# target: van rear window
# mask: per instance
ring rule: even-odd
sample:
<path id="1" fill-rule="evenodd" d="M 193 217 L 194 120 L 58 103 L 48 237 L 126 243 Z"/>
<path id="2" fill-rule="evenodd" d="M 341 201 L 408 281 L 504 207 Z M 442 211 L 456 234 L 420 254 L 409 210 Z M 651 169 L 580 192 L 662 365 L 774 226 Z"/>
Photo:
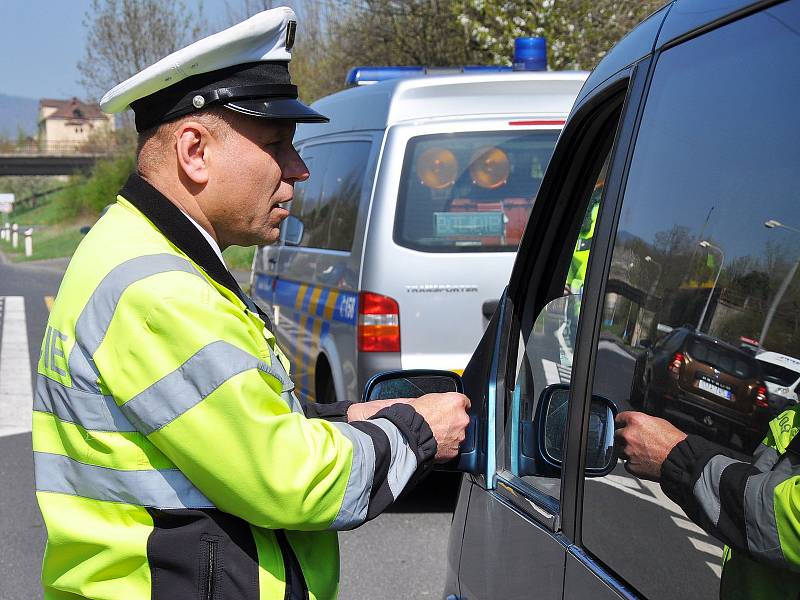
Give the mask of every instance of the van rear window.
<path id="1" fill-rule="evenodd" d="M 414 137 L 406 148 L 394 229 L 394 240 L 399 245 L 426 252 L 495 252 L 516 251 L 535 198 L 558 136 L 556 131 L 503 131 L 442 134 Z"/>

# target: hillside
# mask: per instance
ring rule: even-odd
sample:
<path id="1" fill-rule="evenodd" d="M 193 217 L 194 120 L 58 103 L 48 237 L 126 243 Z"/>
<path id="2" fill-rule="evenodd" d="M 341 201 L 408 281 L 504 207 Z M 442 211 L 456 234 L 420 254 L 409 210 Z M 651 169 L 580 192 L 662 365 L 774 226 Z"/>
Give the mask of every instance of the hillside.
<path id="1" fill-rule="evenodd" d="M 0 137 L 16 139 L 20 128 L 24 131 L 26 135 L 35 136 L 37 127 L 38 99 L 25 98 L 23 97 L 0 94 Z"/>

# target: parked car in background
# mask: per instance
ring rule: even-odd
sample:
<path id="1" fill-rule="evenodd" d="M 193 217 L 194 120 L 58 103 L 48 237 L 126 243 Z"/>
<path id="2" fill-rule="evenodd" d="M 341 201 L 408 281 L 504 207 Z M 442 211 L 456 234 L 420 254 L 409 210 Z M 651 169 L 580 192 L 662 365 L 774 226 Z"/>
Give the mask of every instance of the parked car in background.
<path id="1" fill-rule="evenodd" d="M 673 330 L 644 352 L 637 360 L 634 375 L 634 403 L 639 402 L 643 411 L 654 415 L 674 418 L 686 430 L 694 431 L 725 442 L 729 441 L 745 451 L 750 451 L 765 437 L 768 421 L 778 413 L 777 407 L 770 406 L 766 386 L 759 362 L 754 356 L 718 338 L 700 333 L 689 327 L 680 327 Z"/>
<path id="2" fill-rule="evenodd" d="M 760 363 L 764 378 L 769 394 L 771 403 L 776 409 L 781 410 L 798 403 L 798 391 L 800 391 L 800 359 L 769 351 L 765 351 L 756 355 L 756 359 Z"/>
<path id="3" fill-rule="evenodd" d="M 274 318 L 275 334 L 292 358 L 293 378 L 303 399 L 324 402 L 359 399 L 365 383 L 374 373 L 394 369 L 444 369 L 462 372 L 497 305 L 542 178 L 565 119 L 587 75 L 579 72 L 488 72 L 469 70 L 460 75 L 419 74 L 415 78 L 386 80 L 348 89 L 317 101 L 312 107 L 330 118 L 330 124 L 298 127 L 294 142 L 311 172 L 310 179 L 297 185 L 280 244 L 259 249 L 253 263 L 252 287 L 255 300 Z M 352 79 L 363 82 L 371 70 L 356 70 Z M 397 77 L 395 70 L 385 68 L 377 75 Z"/>

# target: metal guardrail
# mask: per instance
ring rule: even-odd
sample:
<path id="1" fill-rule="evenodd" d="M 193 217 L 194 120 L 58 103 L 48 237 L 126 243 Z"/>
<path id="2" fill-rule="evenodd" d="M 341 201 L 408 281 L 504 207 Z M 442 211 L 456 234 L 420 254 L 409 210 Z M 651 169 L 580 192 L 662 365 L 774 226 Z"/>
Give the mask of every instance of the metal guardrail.
<path id="1" fill-rule="evenodd" d="M 113 140 L 92 140 L 90 141 L 50 141 L 44 142 L 28 141 L 20 143 L 0 143 L 0 155 L 43 156 L 88 155 L 92 156 L 113 154 L 122 150 Z"/>

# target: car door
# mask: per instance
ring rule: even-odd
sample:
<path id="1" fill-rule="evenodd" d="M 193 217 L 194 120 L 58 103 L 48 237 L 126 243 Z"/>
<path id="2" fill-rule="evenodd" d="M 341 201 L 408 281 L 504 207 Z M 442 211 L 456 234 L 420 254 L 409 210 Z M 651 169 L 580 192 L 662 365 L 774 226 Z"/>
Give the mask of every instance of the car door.
<path id="1" fill-rule="evenodd" d="M 576 385 L 573 364 L 581 313 L 597 309 L 583 301 L 581 279 L 574 265 L 593 251 L 591 231 L 608 182 L 614 180 L 611 151 L 629 92 L 641 93 L 641 88 L 630 86 L 635 69 L 626 69 L 601 85 L 602 90 L 571 119 L 561 138 L 536 201 L 509 284 L 490 327 L 464 375 L 465 390 L 475 403 L 481 398 L 482 447 L 484 451 L 484 472 L 467 480 L 462 490 L 456 514 L 460 520 L 463 502 L 469 502 L 465 512 L 458 577 L 460 598 L 475 600 L 494 598 L 529 598 L 534 589 L 537 598 L 562 598 L 566 557 L 572 542 L 563 525 L 573 522 L 574 495 L 579 479 L 576 467 L 578 452 L 568 448 L 579 441 L 568 429 L 568 422 L 583 412 L 568 402 L 563 408 L 562 429 L 554 431 L 553 440 L 567 460 L 561 471 L 530 459 L 529 447 L 534 439 L 542 395 L 551 387 Z M 461 521 L 455 520 L 453 529 L 460 530 Z"/>
<path id="2" fill-rule="evenodd" d="M 595 322 L 582 321 L 578 353 L 589 358 L 579 366 L 589 375 L 587 390 L 615 401 L 621 409 L 644 409 L 656 403 L 663 408 L 663 416 L 684 431 L 700 435 L 720 445 L 720 452 L 746 459 L 740 427 L 751 427 L 764 438 L 763 418 L 773 407 L 754 403 L 751 418 L 747 423 L 686 390 L 668 394 L 642 380 L 649 375 L 633 367 L 649 345 L 669 360 L 650 361 L 653 369 L 669 370 L 677 380 L 690 360 L 678 343 L 688 334 L 738 348 L 757 340 L 764 348 L 792 356 L 800 356 L 800 335 L 795 324 L 799 294 L 793 268 L 800 260 L 800 213 L 795 194 L 800 132 L 795 112 L 800 101 L 800 79 L 785 75 L 793 71 L 800 48 L 800 2 L 785 2 L 714 24 L 668 45 L 654 56 L 652 74 L 614 216 L 604 223 L 613 250 L 590 264 L 586 297 L 601 310 Z M 605 477 L 581 480 L 578 492 L 574 542 L 567 559 L 564 599 L 645 597 L 651 600 L 717 598 L 720 593 L 723 544 L 698 526 L 653 482 L 633 477 L 621 464 Z M 656 341 L 671 330 L 676 331 L 664 342 Z M 690 384 L 700 389 L 700 378 Z"/>

